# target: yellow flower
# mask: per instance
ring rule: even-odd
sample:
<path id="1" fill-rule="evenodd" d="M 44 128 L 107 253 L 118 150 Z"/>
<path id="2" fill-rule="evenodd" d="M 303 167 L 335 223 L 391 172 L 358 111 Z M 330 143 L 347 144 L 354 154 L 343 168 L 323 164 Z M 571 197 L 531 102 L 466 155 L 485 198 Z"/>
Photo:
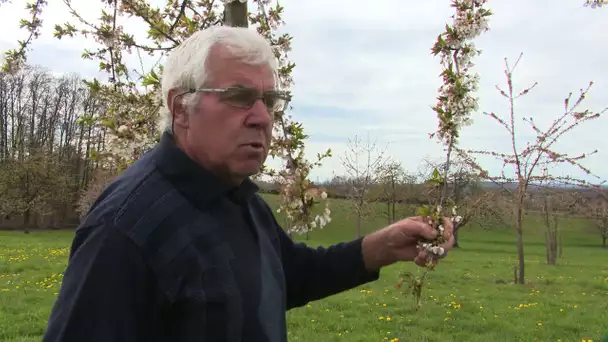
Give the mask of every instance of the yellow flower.
<path id="1" fill-rule="evenodd" d="M 540 326 L 538 327 L 543 326 L 543 323 L 541 322 L 537 322 L 537 326 Z"/>

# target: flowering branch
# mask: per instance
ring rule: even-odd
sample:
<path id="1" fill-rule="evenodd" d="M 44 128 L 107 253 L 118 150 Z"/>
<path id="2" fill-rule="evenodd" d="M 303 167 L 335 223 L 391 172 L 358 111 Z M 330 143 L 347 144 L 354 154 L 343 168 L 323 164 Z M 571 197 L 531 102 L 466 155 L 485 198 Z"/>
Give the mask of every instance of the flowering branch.
<path id="1" fill-rule="evenodd" d="M 608 1 L 604 0 L 586 0 L 583 6 L 588 7 L 595 8 L 599 8 L 605 5 L 608 5 Z"/>
<path id="2" fill-rule="evenodd" d="M 445 243 L 443 221 L 443 217 L 451 217 L 452 221 L 457 225 L 460 220 L 455 208 L 452 204 L 450 212 L 445 208 L 449 206 L 448 189 L 448 175 L 450 167 L 451 155 L 459 137 L 459 131 L 464 126 L 470 124 L 470 115 L 477 110 L 477 99 L 472 95 L 478 88 L 479 76 L 469 70 L 474 66 L 471 59 L 482 52 L 474 47 L 472 40 L 488 29 L 488 17 L 492 14 L 490 10 L 483 8 L 487 0 L 453 0 L 452 5 L 456 10 L 453 20 L 452 26 L 446 24 L 445 31 L 439 35 L 432 49 L 433 56 L 439 55 L 441 63 L 444 69 L 441 74 L 444 83 L 439 89 L 438 103 L 433 107 L 439 121 L 437 132 L 431 134 L 431 138 L 436 137 L 447 149 L 445 166 L 442 171 L 435 169 L 432 176 L 427 183 L 440 190 L 439 198 L 433 203 L 419 208 L 418 215 L 427 217 L 430 224 L 439 232 L 437 240 L 421 242 L 418 248 L 427 250 L 431 255 L 422 276 L 415 276 L 410 273 L 403 275 L 409 279 L 416 310 L 420 305 L 420 300 L 425 278 L 429 270 L 433 270 L 436 264 L 436 257 L 443 255 L 445 251 L 439 245 Z M 398 285 L 399 287 L 406 280 L 402 279 Z"/>
<path id="3" fill-rule="evenodd" d="M 47 0 L 35 0 L 37 1 L 28 2 L 25 7 L 29 12 L 31 16 L 30 19 L 21 19 L 19 23 L 19 27 L 26 30 L 29 34 L 26 40 L 18 40 L 18 48 L 9 50 L 5 52 L 5 58 L 2 67 L 2 71 L 12 73 L 17 72 L 19 69 L 27 60 L 26 53 L 33 41 L 34 40 L 39 37 L 42 24 L 41 16 L 43 7 L 47 5 Z"/>
<path id="4" fill-rule="evenodd" d="M 269 156 L 283 158 L 285 167 L 278 172 L 267 170 L 267 174 L 274 176 L 281 185 L 279 213 L 284 212 L 289 222 L 287 231 L 291 233 L 306 234 L 317 227 L 322 228 L 331 222 L 329 203 L 326 192 L 314 188 L 308 178 L 312 169 L 320 166 L 323 159 L 332 156 L 329 148 L 325 153 L 317 155 L 316 161 L 312 162 L 306 159 L 304 155 L 305 141 L 308 137 L 304 132 L 302 124 L 292 120 L 286 112 L 277 113 L 274 129 L 273 146 Z M 258 24 L 258 32 L 266 37 L 273 45 L 279 65 L 279 77 L 281 88 L 285 90 L 289 89 L 293 83 L 291 72 L 296 64 L 288 61 L 287 55 L 291 48 L 291 36 L 284 34 L 277 37 L 275 33 L 279 25 L 283 23 L 280 16 L 284 8 L 278 4 L 267 11 L 264 5 L 270 0 L 258 0 L 258 14 L 250 18 L 251 22 Z M 313 207 L 322 201 L 326 204 L 322 214 L 313 215 Z"/>

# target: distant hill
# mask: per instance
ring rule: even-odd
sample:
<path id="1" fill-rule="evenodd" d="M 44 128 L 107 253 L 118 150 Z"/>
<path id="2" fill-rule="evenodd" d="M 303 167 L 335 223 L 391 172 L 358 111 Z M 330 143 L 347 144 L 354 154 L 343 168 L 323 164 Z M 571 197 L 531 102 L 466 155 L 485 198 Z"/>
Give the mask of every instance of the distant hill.
<path id="1" fill-rule="evenodd" d="M 529 184 L 529 190 L 541 189 L 560 189 L 564 190 L 566 189 L 584 191 L 588 190 L 591 191 L 589 188 L 581 186 L 560 183 L 556 183 L 551 186 L 539 186 L 535 184 Z M 483 181 L 485 182 L 480 182 L 480 186 L 489 189 L 495 189 L 504 188 L 508 189 L 513 190 L 517 188 L 517 183 L 513 182 L 504 183 L 500 185 L 489 181 Z M 602 189 L 608 190 L 608 185 L 604 185 Z"/>

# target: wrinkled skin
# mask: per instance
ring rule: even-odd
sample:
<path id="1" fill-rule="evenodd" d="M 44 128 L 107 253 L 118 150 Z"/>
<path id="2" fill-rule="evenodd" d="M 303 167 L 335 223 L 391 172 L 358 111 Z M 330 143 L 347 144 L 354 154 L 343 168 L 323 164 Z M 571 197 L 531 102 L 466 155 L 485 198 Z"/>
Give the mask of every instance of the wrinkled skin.
<path id="1" fill-rule="evenodd" d="M 271 141 L 273 120 L 262 100 L 258 100 L 251 109 L 236 108 L 220 101 L 217 93 L 198 93 L 197 105 L 188 116 L 187 109 L 177 101 L 174 108 L 175 117 L 174 128 L 178 146 L 195 161 L 229 183 L 238 184 L 246 177 L 258 173 L 267 157 Z M 211 49 L 207 66 L 209 74 L 205 88 L 226 88 L 235 85 L 254 88 L 261 92 L 274 89 L 274 76 L 269 66 L 251 66 L 233 58 L 228 50 L 218 45 Z M 169 93 L 169 102 L 180 91 L 172 89 Z"/>

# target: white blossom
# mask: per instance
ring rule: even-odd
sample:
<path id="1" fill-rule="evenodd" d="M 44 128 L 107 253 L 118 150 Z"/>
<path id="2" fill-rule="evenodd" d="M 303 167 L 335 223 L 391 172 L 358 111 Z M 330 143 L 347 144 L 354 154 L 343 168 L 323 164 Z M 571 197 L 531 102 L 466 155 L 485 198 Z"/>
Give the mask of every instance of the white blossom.
<path id="1" fill-rule="evenodd" d="M 441 256 L 445 253 L 445 250 L 441 247 L 437 246 L 433 246 L 431 249 L 431 252 L 436 255 Z"/>

